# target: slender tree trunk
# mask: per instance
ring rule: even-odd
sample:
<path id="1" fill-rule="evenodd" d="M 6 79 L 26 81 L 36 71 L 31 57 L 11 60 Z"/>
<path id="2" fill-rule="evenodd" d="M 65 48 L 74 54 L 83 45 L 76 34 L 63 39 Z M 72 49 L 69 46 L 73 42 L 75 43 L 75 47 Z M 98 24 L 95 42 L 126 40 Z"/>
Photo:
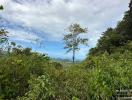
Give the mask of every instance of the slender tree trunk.
<path id="1" fill-rule="evenodd" d="M 74 36 L 73 39 L 73 64 L 75 61 L 75 48 L 76 36 Z"/>
<path id="2" fill-rule="evenodd" d="M 73 64 L 75 61 L 75 48 L 73 51 Z"/>

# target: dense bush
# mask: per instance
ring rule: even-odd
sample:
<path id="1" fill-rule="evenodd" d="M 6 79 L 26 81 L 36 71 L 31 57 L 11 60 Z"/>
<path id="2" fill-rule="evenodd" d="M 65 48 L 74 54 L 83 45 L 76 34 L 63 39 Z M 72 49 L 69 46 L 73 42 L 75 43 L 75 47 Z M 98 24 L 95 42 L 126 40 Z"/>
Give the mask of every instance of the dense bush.
<path id="1" fill-rule="evenodd" d="M 39 53 L 31 53 L 30 51 L 30 56 L 28 52 L 28 56 L 26 51 L 26 53 L 24 52 L 28 49 L 25 49 L 21 51 L 24 53 L 19 53 L 13 52 L 9 54 L 3 55 L 0 56 L 0 95 L 3 99 L 7 99 L 16 98 L 18 96 L 23 96 L 28 90 L 29 85 L 28 82 L 32 75 L 33 76 L 37 77 L 43 75 L 45 72 L 50 73 L 57 68 L 55 66 L 54 68 L 54 63 L 51 62 L 47 56 L 38 54 Z M 60 64 L 59 69 L 61 66 Z"/>
<path id="2" fill-rule="evenodd" d="M 105 53 L 99 56 L 94 57 L 84 61 L 81 65 L 72 66 L 66 69 L 54 70 L 52 68 L 52 73 L 46 73 L 44 72 L 42 76 L 39 76 L 35 78 L 31 78 L 29 82 L 29 91 L 23 97 L 19 97 L 20 100 L 26 99 L 23 100 L 29 100 L 31 99 L 36 100 L 42 100 L 40 99 L 49 100 L 71 100 L 76 98 L 78 100 L 78 99 L 83 100 L 111 100 L 115 99 L 116 95 L 116 90 L 124 89 L 128 89 L 132 88 L 132 62 L 131 64 L 132 58 L 132 53 L 127 51 L 126 52 L 122 54 L 118 53 L 112 54 L 110 57 L 109 54 Z"/>
<path id="3" fill-rule="evenodd" d="M 113 97 L 114 99 L 115 95 L 115 91 L 117 90 L 124 89 L 131 89 L 132 87 L 132 77 L 131 79 L 132 73 L 131 75 L 132 69 L 132 62 L 131 64 L 132 58 L 132 53 L 128 52 L 126 52 L 123 54 L 117 53 L 113 54 L 110 56 L 107 55 L 109 54 L 104 54 L 101 56 L 91 58 L 92 63 L 86 63 L 87 61 L 86 59 L 85 65 L 85 69 L 86 67 L 89 71 L 89 67 L 91 69 L 89 73 L 90 75 L 90 91 L 91 91 L 90 93 L 94 99 L 103 99 L 101 100 L 109 99 Z M 92 64 L 93 67 L 91 68 L 90 64 Z"/>

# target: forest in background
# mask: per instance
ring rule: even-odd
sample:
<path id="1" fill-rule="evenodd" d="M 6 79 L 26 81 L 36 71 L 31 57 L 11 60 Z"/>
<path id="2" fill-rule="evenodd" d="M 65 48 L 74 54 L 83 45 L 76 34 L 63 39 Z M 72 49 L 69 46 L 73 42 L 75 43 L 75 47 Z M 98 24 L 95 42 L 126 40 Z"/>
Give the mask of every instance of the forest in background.
<path id="1" fill-rule="evenodd" d="M 76 64 L 72 64 L 68 67 L 64 67 L 64 64 L 59 63 L 54 61 L 49 57 L 47 55 L 34 52 L 29 48 L 24 48 L 20 46 L 13 42 L 8 42 L 8 31 L 1 29 L 0 32 L 0 100 L 116 100 L 116 90 L 120 90 L 125 89 L 127 90 L 132 89 L 132 0 L 131 0 L 129 4 L 129 10 L 125 14 L 123 18 L 117 25 L 115 28 L 109 28 L 103 33 L 101 38 L 99 39 L 96 47 L 91 49 L 88 54 L 86 59 L 80 63 Z M 4 10 L 2 6 L 0 8 Z"/>

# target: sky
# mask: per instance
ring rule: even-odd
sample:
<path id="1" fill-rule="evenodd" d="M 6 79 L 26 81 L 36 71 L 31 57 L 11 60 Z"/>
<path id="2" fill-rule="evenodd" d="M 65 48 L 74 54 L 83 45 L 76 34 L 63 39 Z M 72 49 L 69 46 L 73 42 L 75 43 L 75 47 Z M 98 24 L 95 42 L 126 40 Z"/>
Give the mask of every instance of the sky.
<path id="1" fill-rule="evenodd" d="M 78 23 L 83 27 L 84 27 L 88 28 L 88 32 L 83 36 L 89 39 L 88 44 L 88 46 L 81 46 L 81 50 L 76 53 L 76 58 L 80 60 L 84 59 L 88 53 L 89 49 L 96 46 L 97 42 L 101 35 L 107 28 L 112 27 L 114 28 L 117 24 L 123 17 L 124 16 L 124 12 L 128 10 L 128 4 L 130 0 L 0 0 L 0 5 L 1 3 L 4 7 L 4 11 L 0 11 L 0 28 L 4 28 L 9 32 L 8 34 L 10 38 L 10 41 L 13 41 L 20 45 L 24 47 L 29 47 L 33 49 L 33 51 L 35 51 L 48 54 L 50 57 L 55 58 L 71 59 L 71 53 L 66 54 L 66 50 L 64 50 L 64 46 L 63 37 L 65 34 L 69 34 L 67 29 L 69 25 L 74 23 Z"/>

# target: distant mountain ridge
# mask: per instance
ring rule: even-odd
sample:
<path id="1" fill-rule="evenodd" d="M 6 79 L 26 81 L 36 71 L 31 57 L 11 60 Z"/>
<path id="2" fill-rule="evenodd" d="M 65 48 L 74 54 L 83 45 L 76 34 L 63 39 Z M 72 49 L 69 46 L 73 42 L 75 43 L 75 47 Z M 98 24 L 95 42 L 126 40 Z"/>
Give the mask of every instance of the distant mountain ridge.
<path id="1" fill-rule="evenodd" d="M 72 63 L 72 60 L 70 59 L 56 58 L 52 58 L 53 61 L 59 62 L 63 62 Z M 74 62 L 81 62 L 81 60 L 77 60 Z"/>

